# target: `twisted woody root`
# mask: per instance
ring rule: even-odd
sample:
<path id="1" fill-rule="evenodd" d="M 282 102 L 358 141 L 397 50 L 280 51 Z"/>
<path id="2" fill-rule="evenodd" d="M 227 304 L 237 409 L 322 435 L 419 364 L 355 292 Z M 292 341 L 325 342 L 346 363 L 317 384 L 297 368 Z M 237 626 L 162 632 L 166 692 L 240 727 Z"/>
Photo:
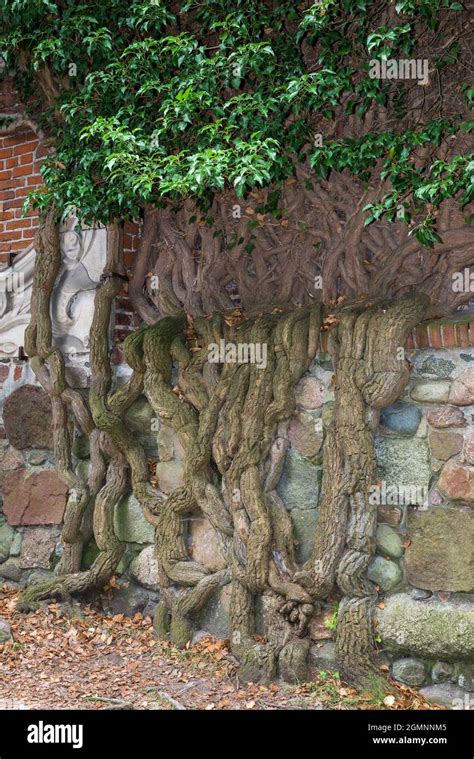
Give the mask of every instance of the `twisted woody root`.
<path id="1" fill-rule="evenodd" d="M 166 317 L 133 333 L 124 343 L 125 357 L 133 372 L 126 385 L 112 392 L 107 333 L 113 299 L 121 286 L 116 276 L 105 277 L 97 292 L 90 344 L 92 380 L 88 403 L 67 385 L 63 357 L 52 344 L 49 300 L 61 259 L 56 228 L 50 218 L 38 233 L 32 324 L 28 327 L 26 347 L 37 376 L 52 398 L 55 453 L 59 472 L 70 488 L 62 540 L 65 549 L 56 579 L 24 590 L 19 607 L 25 610 L 51 595 L 66 596 L 105 584 L 115 572 L 124 550 L 113 531 L 113 509 L 128 486 L 128 470 L 132 489 L 150 523 L 156 527 L 156 554 L 159 570 L 160 600 L 155 611 L 155 633 L 183 647 L 192 637 L 197 614 L 216 590 L 231 581 L 231 644 L 240 661 L 240 678 L 255 680 L 273 677 L 278 671 L 290 678 L 305 676 L 308 648 L 307 625 L 319 604 L 337 587 L 342 593 L 335 645 L 342 676 L 352 682 L 361 683 L 375 670 L 372 614 L 377 593 L 365 574 L 375 546 L 376 513 L 367 493 L 375 478 L 374 434 L 380 409 L 396 400 L 410 375 L 401 351 L 409 332 L 426 314 L 428 298 L 411 294 L 396 302 L 381 301 L 339 308 L 329 344 L 336 370 L 334 415 L 325 435 L 323 493 L 312 556 L 302 568 L 296 562 L 291 518 L 277 490 L 288 446 L 287 426 L 295 408 L 295 386 L 308 369 L 317 352 L 323 312 L 319 303 L 288 312 L 278 308 L 232 325 L 219 315 L 187 321 L 184 315 Z M 185 451 L 183 484 L 168 496 L 152 485 L 145 452 L 124 421 L 125 411 L 143 391 L 159 419 L 174 429 Z M 216 532 L 227 568 L 213 573 L 189 556 L 186 531 L 189 514 L 202 512 Z M 266 346 L 267 360 L 263 363 L 209 363 L 209 345 L 220 342 Z M 91 472 L 85 482 L 73 472 L 68 409 L 91 442 Z M 120 234 L 115 226 L 109 230 L 107 271 L 120 273 Z M 255 614 L 258 597 L 264 598 L 269 641 L 265 644 L 255 642 Z M 82 548 L 93 533 L 99 548 L 99 555 L 88 571 L 79 571 Z M 178 386 L 172 387 L 173 365 L 178 366 Z M 190 324 L 194 346 L 189 348 Z"/>

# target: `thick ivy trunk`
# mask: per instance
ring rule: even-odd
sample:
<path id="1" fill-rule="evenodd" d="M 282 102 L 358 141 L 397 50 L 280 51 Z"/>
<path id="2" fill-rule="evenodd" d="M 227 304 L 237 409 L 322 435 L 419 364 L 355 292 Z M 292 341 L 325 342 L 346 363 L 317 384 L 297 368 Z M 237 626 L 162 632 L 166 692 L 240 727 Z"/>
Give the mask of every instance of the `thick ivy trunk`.
<path id="1" fill-rule="evenodd" d="M 343 308 L 332 334 L 332 350 L 336 375 L 334 416 L 326 435 L 324 447 L 324 488 L 313 554 L 298 579 L 309 591 L 314 599 L 324 599 L 335 583 L 344 596 L 339 608 L 336 641 L 337 657 L 342 676 L 348 681 L 362 683 L 375 668 L 372 618 L 376 595 L 375 586 L 366 578 L 366 571 L 375 549 L 376 508 L 370 501 L 367 493 L 376 480 L 376 466 L 374 450 L 374 433 L 378 424 L 380 410 L 396 400 L 406 385 L 410 375 L 403 348 L 409 331 L 422 319 L 427 306 L 426 297 L 409 296 L 397 302 Z"/>
<path id="2" fill-rule="evenodd" d="M 62 539 L 64 551 L 57 579 L 25 590 L 20 603 L 25 610 L 49 595 L 80 592 L 105 584 L 114 573 L 124 550 L 113 531 L 113 511 L 119 498 L 130 485 L 148 520 L 156 527 L 156 557 L 159 565 L 160 597 L 154 620 L 156 634 L 183 646 L 191 639 L 199 612 L 218 587 L 231 582 L 231 644 L 240 662 L 240 678 L 254 681 L 280 675 L 290 680 L 305 679 L 309 642 L 307 626 L 316 609 L 337 588 L 342 594 L 336 636 L 337 657 L 343 678 L 362 685 L 375 670 L 372 617 L 377 590 L 365 575 L 375 547 L 376 512 L 367 493 L 375 481 L 374 435 L 380 410 L 398 398 L 410 375 L 402 350 L 408 333 L 424 316 L 427 298 L 410 295 L 395 303 L 381 301 L 337 308 L 330 341 L 336 376 L 334 414 L 325 436 L 323 492 L 312 557 L 303 567 L 296 565 L 292 521 L 277 491 L 288 445 L 287 426 L 295 407 L 295 386 L 308 369 L 317 352 L 324 311 L 320 303 L 289 311 L 277 308 L 245 320 L 170 316 L 137 330 L 124 343 L 124 353 L 133 373 L 127 384 L 113 392 L 107 337 L 112 304 L 120 286 L 120 237 L 117 227 L 110 227 L 106 270 L 97 293 L 90 340 L 91 385 L 88 402 L 66 384 L 63 357 L 52 344 L 49 300 L 60 261 L 58 235 L 51 218 L 38 233 L 32 323 L 28 330 L 26 347 L 39 380 L 52 396 L 56 460 L 59 472 L 70 488 Z M 159 418 L 174 429 L 184 449 L 184 484 L 167 497 L 152 485 L 145 452 L 124 421 L 125 410 L 143 392 Z M 214 573 L 189 557 L 185 522 L 192 512 L 205 515 L 216 532 L 226 559 L 226 569 Z M 86 481 L 73 472 L 69 416 L 91 438 L 92 468 Z M 209 348 L 222 342 L 234 346 L 244 345 L 262 349 L 261 361 L 211 363 Z M 100 553 L 90 570 L 80 572 L 81 548 L 93 531 Z M 257 599 L 262 598 L 268 639 L 265 645 L 255 639 L 255 612 Z M 173 365 L 178 367 L 178 386 L 171 386 Z"/>

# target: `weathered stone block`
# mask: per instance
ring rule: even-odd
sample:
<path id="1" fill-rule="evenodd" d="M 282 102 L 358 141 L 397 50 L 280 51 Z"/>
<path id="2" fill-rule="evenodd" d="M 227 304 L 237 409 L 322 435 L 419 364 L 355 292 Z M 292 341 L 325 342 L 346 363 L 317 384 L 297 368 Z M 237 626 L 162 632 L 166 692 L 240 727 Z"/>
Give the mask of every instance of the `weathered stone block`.
<path id="1" fill-rule="evenodd" d="M 454 432 L 443 432 L 433 431 L 429 436 L 429 442 L 431 453 L 434 458 L 446 461 L 456 455 L 461 451 L 463 444 L 463 438 L 461 434 Z"/>
<path id="2" fill-rule="evenodd" d="M 39 568 L 50 569 L 57 542 L 59 538 L 59 532 L 56 528 L 46 527 L 32 527 L 26 531 L 23 539 L 20 560 L 20 565 L 22 569 L 31 568 Z"/>
<path id="3" fill-rule="evenodd" d="M 51 403 L 47 394 L 42 388 L 31 385 L 25 385 L 12 392 L 5 401 L 3 412 L 3 419 L 6 435 L 11 444 L 18 449 L 37 448 L 44 449 L 53 447 L 53 442 L 51 422 Z"/>
<path id="4" fill-rule="evenodd" d="M 393 678 L 412 687 L 420 687 L 425 682 L 426 676 L 426 669 L 423 662 L 413 657 L 398 659 L 392 663 L 392 674 Z"/>
<path id="5" fill-rule="evenodd" d="M 58 524 L 62 522 L 66 503 L 67 487 L 52 470 L 37 472 L 29 475 L 23 470 L 16 470 L 5 475 L 0 478 L 0 487 L 3 497 L 3 509 L 9 525 L 35 525 Z"/>
<path id="6" fill-rule="evenodd" d="M 462 410 L 454 406 L 450 406 L 446 406 L 428 411 L 427 416 L 427 420 L 430 425 L 437 428 L 462 427 L 466 425 L 466 419 Z"/>
<path id="7" fill-rule="evenodd" d="M 425 403 L 446 403 L 450 394 L 451 384 L 449 381 L 443 380 L 438 380 L 436 381 L 424 381 L 416 383 L 410 394 L 412 399 L 418 402 Z"/>
<path id="8" fill-rule="evenodd" d="M 296 401 L 297 405 L 301 406 L 308 409 L 313 409 L 320 408 L 323 404 L 324 400 L 325 388 L 324 383 L 314 377 L 309 376 L 307 377 L 303 377 L 298 383 L 295 388 Z"/>
<path id="9" fill-rule="evenodd" d="M 323 442 L 322 427 L 322 420 L 314 417 L 310 414 L 302 412 L 296 412 L 291 419 L 288 430 L 288 436 L 291 444 L 302 457 L 313 458 L 319 454 Z"/>
<path id="10" fill-rule="evenodd" d="M 114 516 L 114 527 L 116 535 L 122 542 L 131 543 L 145 544 L 154 542 L 154 537 L 155 529 L 145 518 L 142 507 L 131 492 L 122 497 L 116 506 Z"/>
<path id="11" fill-rule="evenodd" d="M 394 559 L 399 559 L 403 554 L 402 542 L 398 533 L 389 526 L 385 524 L 382 524 L 377 527 L 376 541 L 377 545 L 377 551 L 382 555 Z"/>
<path id="12" fill-rule="evenodd" d="M 192 559 L 200 563 L 211 571 L 217 571 L 226 567 L 226 562 L 215 530 L 206 518 L 192 518 L 190 524 L 190 529 L 189 533 L 192 550 Z"/>
<path id="13" fill-rule="evenodd" d="M 449 403 L 459 406 L 468 406 L 474 404 L 474 368 L 470 368 L 463 371 L 461 375 L 454 380 L 449 396 Z"/>
<path id="14" fill-rule="evenodd" d="M 380 479 L 386 482 L 387 486 L 413 486 L 417 488 L 425 488 L 427 493 L 429 488 L 431 473 L 428 447 L 425 440 L 420 438 L 399 438 L 379 437 L 376 441 L 376 452 Z"/>
<path id="15" fill-rule="evenodd" d="M 130 573 L 133 579 L 141 585 L 148 589 L 157 591 L 159 590 L 158 573 L 158 563 L 154 555 L 154 546 L 149 545 L 130 563 Z"/>
<path id="16" fill-rule="evenodd" d="M 376 608 L 377 631 L 388 651 L 397 654 L 415 655 L 427 659 L 439 659 L 445 661 L 472 661 L 474 657 L 474 604 L 455 600 L 442 602 L 434 597 L 421 602 L 411 598 L 410 594 L 400 593 L 386 597 L 383 609 Z"/>
<path id="17" fill-rule="evenodd" d="M 420 408 L 413 404 L 406 403 L 401 401 L 397 401 L 393 405 L 382 410 L 380 420 L 381 426 L 392 432 L 404 435 L 413 435 L 417 431 L 421 417 L 421 412 Z"/>
<path id="18" fill-rule="evenodd" d="M 443 468 L 438 483 L 439 490 L 449 499 L 455 501 L 474 502 L 474 466 L 466 466 L 455 460 L 450 460 Z"/>
<path id="19" fill-rule="evenodd" d="M 285 462 L 281 478 L 277 488 L 279 494 L 285 504 L 286 508 L 290 510 L 303 509 L 316 509 L 318 505 L 319 495 L 321 470 L 313 464 L 307 459 L 303 458 L 295 451 L 290 449 L 287 453 Z"/>
<path id="20" fill-rule="evenodd" d="M 474 591 L 474 512 L 469 512 L 458 509 L 441 507 L 419 512 L 410 510 L 408 518 L 408 532 L 411 542 L 405 553 L 405 567 L 409 582 L 417 587 L 433 591 L 468 592 Z"/>
<path id="21" fill-rule="evenodd" d="M 388 560 L 380 556 L 376 556 L 372 561 L 369 566 L 367 573 L 368 578 L 383 590 L 388 592 L 395 589 L 401 582 L 403 578 L 402 572 L 399 566 L 396 562 Z"/>

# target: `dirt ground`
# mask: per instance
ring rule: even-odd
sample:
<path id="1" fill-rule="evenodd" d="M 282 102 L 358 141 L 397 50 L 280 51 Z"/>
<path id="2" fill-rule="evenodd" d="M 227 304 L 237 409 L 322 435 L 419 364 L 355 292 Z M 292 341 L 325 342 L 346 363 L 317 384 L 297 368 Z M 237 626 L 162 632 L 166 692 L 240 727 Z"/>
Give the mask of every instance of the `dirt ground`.
<path id="1" fill-rule="evenodd" d="M 34 613 L 22 616 L 15 611 L 19 591 L 0 587 L 0 614 L 11 626 L 13 639 L 0 646 L 0 709 L 200 709 L 209 710 L 262 709 L 266 710 L 299 709 L 425 709 L 432 708 L 412 689 L 387 682 L 386 687 L 374 692 L 359 693 L 341 683 L 336 675 L 322 672 L 314 682 L 291 686 L 279 683 L 264 685 L 239 683 L 237 666 L 226 642 L 207 637 L 183 650 L 153 639 L 152 620 L 139 614 L 130 619 L 122 615 L 106 616 L 88 606 L 45 603 Z"/>

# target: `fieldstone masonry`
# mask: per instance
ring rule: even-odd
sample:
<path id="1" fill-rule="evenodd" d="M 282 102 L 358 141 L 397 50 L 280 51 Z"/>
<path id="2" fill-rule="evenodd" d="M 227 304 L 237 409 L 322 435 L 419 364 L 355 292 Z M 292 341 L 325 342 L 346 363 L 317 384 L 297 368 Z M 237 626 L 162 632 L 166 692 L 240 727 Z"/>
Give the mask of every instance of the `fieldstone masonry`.
<path id="1" fill-rule="evenodd" d="M 378 644 L 390 663 L 392 677 L 421 689 L 429 698 L 444 704 L 474 689 L 474 352 L 472 347 L 411 349 L 406 352 L 413 371 L 404 396 L 382 412 L 375 443 L 378 463 L 378 524 L 376 552 L 368 577 L 378 586 L 383 602 L 377 610 L 376 629 Z M 55 473 L 50 431 L 48 399 L 34 381 L 27 365 L 12 361 L 0 365 L 0 380 L 3 376 L 3 437 L 0 441 L 0 579 L 21 586 L 53 571 L 61 554 L 60 529 L 68 492 Z M 312 546 L 322 488 L 322 444 L 333 407 L 332 372 L 329 355 L 321 351 L 296 390 L 297 408 L 289 424 L 286 461 L 278 489 L 291 515 L 299 561 L 307 560 Z M 106 613 L 151 613 L 158 597 L 157 567 L 153 552 L 154 532 L 132 494 L 125 495 L 116 506 L 114 523 L 116 534 L 127 546 L 117 574 L 117 586 L 111 598 L 96 600 Z M 183 450 L 171 429 L 156 419 L 145 397 L 140 397 L 127 413 L 127 423 L 145 446 L 149 457 L 156 463 L 156 479 L 166 493 L 181 483 Z M 334 669 L 334 649 L 330 619 L 337 608 L 337 598 L 311 621 L 311 668 Z M 213 571 L 224 566 L 217 534 L 204 518 L 189 519 L 189 553 Z M 201 628 L 225 639 L 229 634 L 230 586 L 225 586 L 211 599 L 200 620 Z M 73 448 L 77 467 L 88 467 L 88 438 L 77 437 Z M 98 552 L 93 540 L 84 553 L 84 566 L 89 566 Z M 129 374 L 125 365 L 116 365 L 116 383 L 123 382 Z M 260 632 L 266 635 L 265 620 L 266 599 L 260 608 Z M 88 382 L 87 365 L 80 366 Z"/>

